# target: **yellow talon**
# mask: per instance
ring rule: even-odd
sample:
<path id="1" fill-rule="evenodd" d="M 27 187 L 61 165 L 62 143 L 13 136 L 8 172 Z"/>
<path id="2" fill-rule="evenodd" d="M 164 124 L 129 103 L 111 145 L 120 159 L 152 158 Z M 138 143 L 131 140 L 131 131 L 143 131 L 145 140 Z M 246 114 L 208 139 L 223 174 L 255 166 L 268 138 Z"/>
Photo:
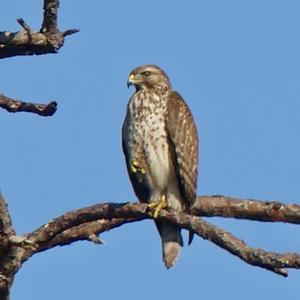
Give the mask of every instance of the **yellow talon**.
<path id="1" fill-rule="evenodd" d="M 134 160 L 131 165 L 131 169 L 133 173 L 139 172 L 143 174 L 145 174 L 146 173 L 144 168 L 141 167 L 138 161 Z"/>
<path id="2" fill-rule="evenodd" d="M 162 196 L 158 202 L 153 202 L 148 205 L 148 207 L 154 210 L 153 217 L 153 218 L 157 218 L 158 217 L 161 210 L 162 209 L 167 208 L 167 203 L 165 195 L 162 195 Z"/>
<path id="3" fill-rule="evenodd" d="M 133 166 L 135 165 L 132 164 L 131 166 L 131 170 L 134 174 L 135 173 L 137 172 L 137 168 Z"/>
<path id="4" fill-rule="evenodd" d="M 136 173 L 138 170 L 139 163 L 138 162 L 134 160 L 131 165 L 131 169 L 133 173 Z"/>

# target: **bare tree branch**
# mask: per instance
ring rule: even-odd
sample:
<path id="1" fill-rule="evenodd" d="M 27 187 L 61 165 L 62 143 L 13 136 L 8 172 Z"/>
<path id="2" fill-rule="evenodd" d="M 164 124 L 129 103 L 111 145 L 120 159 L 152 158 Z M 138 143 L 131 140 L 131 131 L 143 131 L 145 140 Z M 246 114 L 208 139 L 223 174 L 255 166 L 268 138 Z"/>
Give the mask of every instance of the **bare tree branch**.
<path id="1" fill-rule="evenodd" d="M 59 49 L 63 46 L 65 36 L 73 34 L 78 32 L 78 29 L 71 29 L 61 32 L 59 30 L 57 26 L 57 12 L 59 5 L 59 0 L 44 0 L 44 14 L 42 26 L 39 32 L 32 30 L 21 17 L 16 21 L 25 29 L 17 32 L 10 32 L 8 31 L 0 32 L 0 59 L 5 58 L 22 55 L 38 55 L 52 53 L 57 53 Z"/>
<path id="2" fill-rule="evenodd" d="M 59 30 L 57 26 L 57 16 L 59 4 L 59 0 L 44 0 L 44 13 L 42 26 L 39 32 L 34 31 L 22 18 L 17 19 L 17 22 L 22 26 L 23 30 L 16 32 L 0 32 L 0 59 L 10 57 L 21 55 L 38 55 L 40 54 L 55 53 L 63 46 L 65 36 L 72 35 L 80 30 L 75 29 L 71 29 L 61 32 Z M 9 98 L 1 94 L 0 95 L 0 107 L 5 109 L 9 112 L 29 112 L 44 116 L 52 116 L 56 111 L 57 107 L 57 103 L 54 101 L 44 104 L 25 102 Z"/>
<path id="3" fill-rule="evenodd" d="M 7 110 L 9 112 L 28 112 L 40 115 L 41 116 L 52 116 L 56 111 L 57 107 L 57 103 L 54 101 L 52 101 L 47 104 L 41 104 L 26 102 L 21 101 L 12 99 L 0 94 L 0 107 Z"/>
<path id="4" fill-rule="evenodd" d="M 44 8 L 43 23 L 41 28 L 41 32 L 45 33 L 46 32 L 52 33 L 56 33 L 57 29 L 57 16 L 59 4 L 59 1 L 57 0 L 47 0 L 49 1 L 44 1 L 44 5 L 43 10 Z"/>
<path id="5" fill-rule="evenodd" d="M 13 228 L 10 216 L 8 212 L 7 205 L 0 191 L 0 261 L 1 263 L 1 258 L 4 256 L 8 246 L 8 241 L 11 236 L 15 235 L 15 232 Z"/>
<path id="6" fill-rule="evenodd" d="M 6 227 L 10 236 L 7 240 L 6 247 L 1 260 L 0 269 L 0 300 L 2 295 L 7 295 L 15 274 L 26 260 L 36 253 L 50 249 L 54 247 L 67 245 L 77 241 L 86 240 L 101 244 L 103 243 L 97 236 L 101 233 L 129 223 L 153 218 L 146 204 L 134 203 L 116 204 L 110 203 L 98 204 L 88 207 L 70 211 L 22 237 L 11 236 L 14 234 L 3 197 L 0 201 L 0 212 L 3 224 L 2 228 Z M 181 213 L 175 213 L 162 210 L 159 218 L 173 223 L 180 227 L 192 231 L 201 237 L 210 241 L 249 264 L 266 269 L 283 276 L 288 276 L 287 268 L 300 269 L 300 255 L 296 253 L 285 253 L 281 254 L 253 248 L 230 233 L 206 221 L 202 220 L 199 216 L 213 217 L 220 216 L 251 220 L 293 223 L 299 224 L 300 220 L 300 206 L 292 204 L 285 205 L 279 202 L 269 202 L 253 200 L 249 200 L 220 196 L 202 196 L 197 198 L 192 212 L 198 216 Z"/>
<path id="7" fill-rule="evenodd" d="M 242 199 L 230 197 L 226 197 L 219 195 L 212 196 L 198 196 L 196 201 L 191 210 L 191 214 L 199 216 L 214 217 L 218 216 L 227 218 L 231 218 L 252 220 L 270 222 L 282 222 L 287 223 L 300 224 L 300 206 L 295 204 L 284 204 L 277 201 L 272 201 L 272 202 L 247 199 Z"/>
<path id="8" fill-rule="evenodd" d="M 11 219 L 8 210 L 7 205 L 0 191 L 0 270 L 4 270 L 6 268 L 5 263 L 5 259 L 7 256 L 8 250 L 10 245 L 9 241 L 10 237 L 15 235 L 15 232 L 13 228 Z M 0 299 L 7 299 L 9 290 L 11 286 L 13 279 L 12 275 L 10 278 L 3 274 L 0 274 Z"/>
<path id="9" fill-rule="evenodd" d="M 8 211 L 7 205 L 0 191 L 0 235 L 1 239 L 3 236 L 10 236 L 15 234 L 15 232 L 13 228 L 11 219 L 9 214 Z"/>
<path id="10" fill-rule="evenodd" d="M 164 211 L 163 214 L 167 220 L 182 227 L 192 231 L 203 238 L 210 241 L 234 255 L 240 258 L 247 263 L 256 266 L 266 269 L 286 277 L 289 274 L 285 268 L 293 268 L 300 269 L 300 255 L 295 253 L 287 253 L 281 254 L 272 252 L 268 252 L 261 249 L 252 248 L 243 241 L 239 239 L 230 233 L 197 217 L 185 214 L 172 214 Z"/>
<path id="11" fill-rule="evenodd" d="M 106 231 L 129 222 L 139 221 L 143 219 L 151 218 L 146 204 L 111 204 L 98 204 L 94 206 L 73 211 L 62 216 L 41 227 L 28 237 L 35 243 L 43 246 L 35 250 L 41 251 L 57 245 L 64 245 L 77 240 L 88 239 L 88 236 Z M 300 268 L 300 255 L 291 253 L 279 254 L 249 247 L 246 243 L 233 236 L 233 235 L 197 217 L 181 213 L 171 213 L 164 210 L 159 217 L 172 222 L 180 227 L 190 230 L 202 237 L 211 241 L 222 248 L 239 257 L 247 263 L 267 269 L 283 276 L 287 276 L 287 271 L 283 268 Z M 212 207 L 214 201 L 215 197 L 211 197 Z M 79 219 L 81 224 L 73 227 L 77 223 Z M 229 203 L 231 198 L 228 198 Z"/>

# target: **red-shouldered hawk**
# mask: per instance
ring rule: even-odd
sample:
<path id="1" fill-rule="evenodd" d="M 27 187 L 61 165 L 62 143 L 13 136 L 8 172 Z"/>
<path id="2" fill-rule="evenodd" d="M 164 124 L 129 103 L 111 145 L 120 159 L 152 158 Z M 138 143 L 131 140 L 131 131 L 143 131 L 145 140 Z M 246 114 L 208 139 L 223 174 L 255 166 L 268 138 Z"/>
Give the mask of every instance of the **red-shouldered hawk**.
<path id="1" fill-rule="evenodd" d="M 135 86 L 136 91 L 129 100 L 127 111 L 122 130 L 122 145 L 126 160 L 127 168 L 133 188 L 140 202 L 147 203 L 154 209 L 154 218 L 157 218 L 160 208 L 166 208 L 172 210 L 189 212 L 190 206 L 194 203 L 196 195 L 198 168 L 198 138 L 196 126 L 189 108 L 178 92 L 172 90 L 168 75 L 156 65 L 145 65 L 136 68 L 130 73 L 127 84 Z M 183 245 L 180 228 L 166 221 L 155 220 L 162 242 L 163 259 L 167 268 L 173 266 L 180 253 L 181 246 Z"/>

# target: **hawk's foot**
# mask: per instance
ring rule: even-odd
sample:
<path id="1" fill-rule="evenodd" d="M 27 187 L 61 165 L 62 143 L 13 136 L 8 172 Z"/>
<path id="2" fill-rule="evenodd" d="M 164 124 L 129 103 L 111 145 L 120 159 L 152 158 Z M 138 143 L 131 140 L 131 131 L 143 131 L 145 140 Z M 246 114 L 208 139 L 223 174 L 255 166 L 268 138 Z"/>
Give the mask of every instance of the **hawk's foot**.
<path id="1" fill-rule="evenodd" d="M 148 206 L 149 208 L 153 210 L 153 218 L 157 218 L 158 217 L 161 210 L 168 207 L 165 195 L 162 195 L 159 201 L 150 203 Z"/>
<path id="2" fill-rule="evenodd" d="M 134 173 L 141 172 L 139 173 L 145 174 L 145 169 L 141 167 L 138 161 L 134 160 L 133 160 L 131 164 L 131 171 Z"/>

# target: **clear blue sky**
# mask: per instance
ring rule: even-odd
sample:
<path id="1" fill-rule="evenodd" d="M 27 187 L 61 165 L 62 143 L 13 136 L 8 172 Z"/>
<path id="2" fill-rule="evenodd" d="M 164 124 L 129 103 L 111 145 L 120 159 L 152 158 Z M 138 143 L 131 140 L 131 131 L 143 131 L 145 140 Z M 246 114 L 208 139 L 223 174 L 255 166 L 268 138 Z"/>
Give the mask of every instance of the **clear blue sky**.
<path id="1" fill-rule="evenodd" d="M 46 101 L 56 99 L 59 105 L 57 113 L 51 119 L 29 114 L 10 114 L 0 109 L 1 147 L 1 190 L 8 202 L 14 224 L 19 234 L 34 230 L 40 225 L 69 210 L 107 201 L 117 202 L 136 201 L 126 172 L 121 146 L 120 132 L 127 101 L 133 91 L 126 88 L 127 75 L 135 66 L 147 63 L 159 64 L 169 75 L 174 88 L 180 92 L 190 105 L 196 120 L 201 139 L 198 194 L 222 194 L 237 197 L 300 203 L 300 141 L 299 137 L 300 111 L 300 17 L 300 2 L 271 0 L 235 1 L 170 1 L 78 1 L 62 0 L 59 15 L 60 29 L 79 28 L 81 32 L 68 38 L 59 54 L 34 57 L 19 57 L 1 60 L 1 75 L 0 91 L 6 95 L 27 100 Z M 264 270 L 250 266 L 206 241 L 197 237 L 191 247 L 185 247 L 176 266 L 167 272 L 161 260 L 160 239 L 151 221 L 124 226 L 102 235 L 107 245 L 97 246 L 89 242 L 82 242 L 36 255 L 26 263 L 17 275 L 12 292 L 12 300 L 57 299 L 132 299 L 233 299 L 290 299 L 299 294 L 300 271 L 291 270 L 287 279 Z M 295 225 L 273 224 L 218 219 L 209 220 L 232 232 L 253 246 L 279 252 L 288 251 L 300 252 L 300 227 Z M 7 0 L 1 3 L 0 30 L 18 30 L 17 18 L 22 17 L 34 28 L 40 28 L 43 1 L 31 0 L 27 1 Z"/>

